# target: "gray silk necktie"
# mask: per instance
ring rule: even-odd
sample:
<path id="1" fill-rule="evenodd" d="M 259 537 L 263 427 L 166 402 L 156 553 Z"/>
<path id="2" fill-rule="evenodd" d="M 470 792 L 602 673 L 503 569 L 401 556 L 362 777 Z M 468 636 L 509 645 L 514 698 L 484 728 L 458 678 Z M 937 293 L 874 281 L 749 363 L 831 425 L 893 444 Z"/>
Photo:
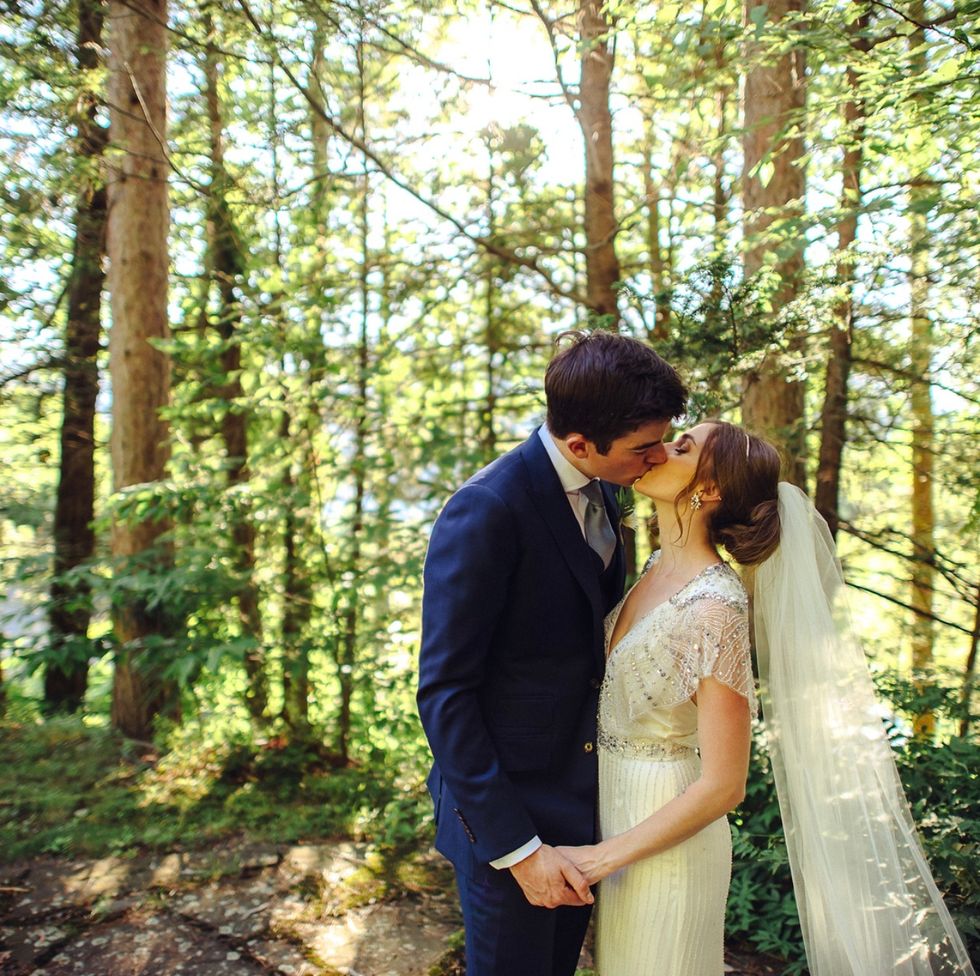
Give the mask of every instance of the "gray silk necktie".
<path id="1" fill-rule="evenodd" d="M 608 566 L 616 547 L 616 537 L 607 515 L 599 482 L 594 479 L 579 490 L 588 500 L 584 518 L 585 538 L 590 547 L 601 557 L 604 567 Z"/>

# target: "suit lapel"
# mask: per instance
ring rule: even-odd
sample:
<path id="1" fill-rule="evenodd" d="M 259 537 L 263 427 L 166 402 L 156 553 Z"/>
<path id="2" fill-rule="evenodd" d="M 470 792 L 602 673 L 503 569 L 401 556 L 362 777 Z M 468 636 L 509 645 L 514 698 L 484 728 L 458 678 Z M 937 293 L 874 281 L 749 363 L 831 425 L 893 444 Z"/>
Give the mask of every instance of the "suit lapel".
<path id="1" fill-rule="evenodd" d="M 594 557 L 583 537 L 582 532 L 572 511 L 558 475 L 536 432 L 520 449 L 528 477 L 528 490 L 543 520 L 548 526 L 563 557 L 588 598 L 593 610 L 596 643 L 600 656 L 603 651 L 603 622 L 605 614 L 605 603 Z M 618 544 L 613 558 L 623 564 L 622 545 Z M 609 503 L 609 491 L 604 487 L 608 511 Z"/>

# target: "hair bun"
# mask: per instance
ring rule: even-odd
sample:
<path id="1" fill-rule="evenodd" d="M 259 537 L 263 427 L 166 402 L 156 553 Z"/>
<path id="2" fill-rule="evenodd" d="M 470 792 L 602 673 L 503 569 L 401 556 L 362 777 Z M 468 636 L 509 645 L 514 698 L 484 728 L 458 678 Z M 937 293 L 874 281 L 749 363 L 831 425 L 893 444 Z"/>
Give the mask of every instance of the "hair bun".
<path id="1" fill-rule="evenodd" d="M 778 547 L 780 536 L 780 525 L 777 500 L 773 498 L 754 505 L 747 523 L 734 523 L 717 529 L 715 535 L 718 541 L 737 562 L 743 565 L 754 565 L 763 561 Z"/>

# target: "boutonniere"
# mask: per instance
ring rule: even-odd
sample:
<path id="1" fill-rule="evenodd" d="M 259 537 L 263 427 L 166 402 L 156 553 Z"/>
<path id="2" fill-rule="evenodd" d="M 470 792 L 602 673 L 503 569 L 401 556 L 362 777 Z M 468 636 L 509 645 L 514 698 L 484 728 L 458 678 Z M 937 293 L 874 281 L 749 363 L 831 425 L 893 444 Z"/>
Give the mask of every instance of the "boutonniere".
<path id="1" fill-rule="evenodd" d="M 635 509 L 635 496 L 632 489 L 627 487 L 620 487 L 616 493 L 616 499 L 620 513 L 620 529 L 627 528 L 634 531 L 638 528 L 638 524 Z"/>

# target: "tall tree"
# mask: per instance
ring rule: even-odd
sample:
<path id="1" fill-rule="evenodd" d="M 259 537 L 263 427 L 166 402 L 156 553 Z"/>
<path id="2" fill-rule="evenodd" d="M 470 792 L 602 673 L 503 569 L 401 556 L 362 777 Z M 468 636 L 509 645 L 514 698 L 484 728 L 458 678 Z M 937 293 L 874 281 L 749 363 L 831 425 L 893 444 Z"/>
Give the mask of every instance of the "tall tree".
<path id="1" fill-rule="evenodd" d="M 830 334 L 830 345 L 821 415 L 821 433 L 815 489 L 815 506 L 827 522 L 832 534 L 836 535 L 839 523 L 839 504 L 841 469 L 846 436 L 848 405 L 848 385 L 852 362 L 855 270 L 854 246 L 857 238 L 858 217 L 861 204 L 861 183 L 866 122 L 865 102 L 860 90 L 860 78 L 855 66 L 852 62 L 846 69 L 847 94 L 844 102 L 842 132 L 844 147 L 841 167 L 842 185 L 840 204 L 841 215 L 837 227 L 837 275 L 840 298 L 835 307 Z M 849 25 L 850 43 L 855 54 L 865 54 L 870 47 L 866 36 L 870 17 L 866 7 Z"/>
<path id="2" fill-rule="evenodd" d="M 970 644 L 964 668 L 964 675 L 960 698 L 963 716 L 959 728 L 959 736 L 964 739 L 969 733 L 972 714 L 972 695 L 978 646 L 980 642 L 980 581 L 974 589 L 974 616 Z"/>
<path id="3" fill-rule="evenodd" d="M 538 0 L 531 0 L 532 9 L 547 31 L 554 57 L 557 80 L 582 133 L 585 167 L 584 208 L 583 224 L 586 279 L 585 303 L 592 315 L 608 317 L 614 326 L 618 325 L 619 315 L 617 287 L 620 280 L 620 269 L 615 243 L 618 230 L 614 202 L 614 160 L 612 122 L 609 98 L 615 55 L 611 25 L 606 4 L 599 0 L 578 0 L 576 11 L 580 74 L 578 87 L 572 86 L 565 79 L 561 63 L 563 18 L 551 18 Z"/>
<path id="4" fill-rule="evenodd" d="M 712 235 L 712 307 L 718 308 L 723 300 L 723 260 L 728 250 L 728 239 L 730 232 L 729 210 L 731 191 L 726 175 L 726 152 L 731 136 L 730 105 L 736 84 L 729 76 L 731 69 L 727 63 L 728 55 L 727 46 L 723 39 L 717 37 L 714 42 L 714 66 L 716 91 L 714 92 L 715 128 L 711 158 L 712 186 L 711 197 Z"/>
<path id="5" fill-rule="evenodd" d="M 75 58 L 83 84 L 79 95 L 76 140 L 81 186 L 75 209 L 73 252 L 68 293 L 60 461 L 54 520 L 54 575 L 51 585 L 50 623 L 52 643 L 59 651 L 55 659 L 47 664 L 44 677 L 45 706 L 51 710 L 80 708 L 87 688 L 88 630 L 91 614 L 89 586 L 83 582 L 69 582 L 64 575 L 93 556 L 96 536 L 92 527 L 95 492 L 95 412 L 99 383 L 97 358 L 100 344 L 106 213 L 106 190 L 100 162 L 107 139 L 106 129 L 96 121 L 100 102 L 94 77 L 101 64 L 103 5 L 99 0 L 79 0 Z"/>
<path id="6" fill-rule="evenodd" d="M 110 370 L 113 390 L 112 449 L 114 491 L 163 480 L 168 454 L 168 425 L 160 414 L 169 397 L 170 363 L 167 355 L 153 344 L 169 337 L 167 306 L 168 268 L 168 161 L 165 154 L 167 15 L 166 0 L 109 0 L 109 99 L 114 153 L 109 181 L 108 220 L 109 287 L 111 299 Z M 160 650 L 170 633 L 166 610 L 138 593 L 117 603 L 114 616 L 117 651 L 111 714 L 113 725 L 130 737 L 149 738 L 154 716 L 173 705 L 173 689 L 164 676 Z M 113 555 L 124 572 L 165 568 L 172 557 L 162 538 L 170 528 L 167 519 L 157 514 L 115 520 L 112 536 Z"/>
<path id="7" fill-rule="evenodd" d="M 318 535 L 309 504 L 317 466 L 311 450 L 318 419 L 315 390 L 325 371 L 321 315 L 312 315 L 309 328 L 308 357 L 312 364 L 305 375 L 308 409 L 294 402 L 283 385 L 279 436 L 283 445 L 299 442 L 299 463 L 287 456 L 283 462 L 282 487 L 287 498 L 282 529 L 283 555 L 282 582 L 284 601 L 281 624 L 282 656 L 283 718 L 292 740 L 310 743 L 313 733 L 309 715 L 311 678 L 309 631 L 313 607 L 314 571 L 302 557 L 302 542 Z M 314 24 L 309 79 L 309 134 L 313 172 L 309 215 L 311 219 L 315 249 L 322 252 L 328 239 L 331 172 L 329 158 L 330 129 L 325 120 L 328 91 L 325 50 L 328 39 L 325 15 L 318 9 L 312 13 Z M 272 155 L 273 196 L 278 202 L 279 188 L 277 98 L 274 72 L 270 72 L 270 94 L 268 112 L 269 145 Z M 315 275 L 309 285 L 318 291 L 329 288 L 322 262 L 316 262 L 321 274 Z M 277 223 L 274 257 L 276 270 L 281 274 L 284 261 Z M 328 559 L 323 570 L 332 587 L 333 569 Z M 287 374 L 286 362 L 280 362 L 283 375 Z M 305 500 L 297 505 L 292 499 Z"/>
<path id="8" fill-rule="evenodd" d="M 483 283 L 483 340 L 485 388 L 481 413 L 481 426 L 480 439 L 485 463 L 490 463 L 497 455 L 496 416 L 497 389 L 496 366 L 500 351 L 499 313 L 497 309 L 497 295 L 498 261 L 491 255 L 486 255 L 484 262 Z M 498 231 L 496 217 L 496 147 L 500 134 L 498 127 L 492 124 L 483 130 L 482 137 L 486 152 L 487 167 L 486 178 L 486 223 L 488 236 L 495 237 Z"/>
<path id="9" fill-rule="evenodd" d="M 653 291 L 655 308 L 653 328 L 649 332 L 650 339 L 655 342 L 665 340 L 669 337 L 671 320 L 670 288 L 671 269 L 666 261 L 670 250 L 663 248 L 661 240 L 661 209 L 662 195 L 661 182 L 656 177 L 654 167 L 654 142 L 653 119 L 652 115 L 645 120 L 642 153 L 642 159 L 645 205 L 647 214 L 646 235 L 648 266 Z"/>
<path id="10" fill-rule="evenodd" d="M 911 527 L 912 553 L 911 602 L 914 613 L 911 638 L 913 670 L 924 671 L 932 665 L 934 636 L 933 601 L 935 578 L 935 516 L 933 504 L 934 464 L 934 423 L 931 379 L 934 338 L 930 308 L 929 253 L 930 245 L 928 215 L 934 190 L 928 164 L 931 153 L 923 143 L 932 137 L 921 129 L 917 136 L 920 152 L 918 171 L 912 173 L 909 195 L 910 303 L 910 346 L 912 444 Z M 909 35 L 911 70 L 914 75 L 924 77 L 927 70 L 925 30 L 918 26 Z M 932 733 L 935 723 L 933 714 L 927 711 L 916 717 L 916 733 L 925 736 Z M 910 19 L 921 24 L 925 19 L 924 0 L 914 0 L 910 8 Z"/>
<path id="11" fill-rule="evenodd" d="M 371 187 L 368 158 L 364 157 L 358 186 L 356 220 L 358 247 L 357 283 L 358 305 L 356 342 L 354 352 L 351 406 L 352 410 L 351 491 L 351 509 L 345 556 L 348 584 L 340 596 L 342 611 L 336 663 L 340 694 L 337 732 L 338 754 L 342 762 L 349 762 L 351 745 L 352 704 L 362 612 L 360 581 L 363 575 L 362 556 L 364 541 L 367 494 L 369 419 L 369 378 L 372 364 L 370 342 L 372 248 L 370 243 Z M 364 34 L 365 25 L 362 20 L 358 24 L 355 50 L 356 76 L 356 130 L 363 144 L 368 144 L 367 101 L 368 94 L 367 53 Z"/>
<path id="12" fill-rule="evenodd" d="M 311 203 L 318 239 L 326 239 L 329 198 L 330 172 L 328 160 L 328 148 L 331 131 L 326 119 L 327 90 L 325 76 L 325 47 L 327 40 L 326 17 L 318 7 L 312 14 L 314 23 L 309 81 L 310 107 L 309 113 L 313 168 L 313 186 L 311 196 Z"/>
<path id="13" fill-rule="evenodd" d="M 221 59 L 216 42 L 215 23 L 210 9 L 205 12 L 205 83 L 210 142 L 210 179 L 207 198 L 207 285 L 217 296 L 210 313 L 220 340 L 220 369 L 223 381 L 220 393 L 225 405 L 221 418 L 221 436 L 224 443 L 226 474 L 231 500 L 231 554 L 237 583 L 236 598 L 241 633 L 250 642 L 244 658 L 247 678 L 246 701 L 253 720 L 260 723 L 267 719 L 268 687 L 263 648 L 263 633 L 258 590 L 254 580 L 256 532 L 245 494 L 239 490 L 249 483 L 248 411 L 242 384 L 242 309 L 236 294 L 246 267 L 245 254 L 228 199 L 230 180 L 224 161 L 224 114 L 220 87 Z M 206 315 L 210 296 L 205 296 Z"/>
<path id="14" fill-rule="evenodd" d="M 614 49 L 608 12 L 602 0 L 580 0 L 578 11 L 578 26 L 581 45 L 581 72 L 576 115 L 582 132 L 585 155 L 584 225 L 586 242 L 586 273 L 588 306 L 597 315 L 610 317 L 615 325 L 618 320 L 617 288 L 620 278 L 620 268 L 615 245 L 618 228 L 614 203 L 614 156 L 609 96 L 614 62 Z"/>
<path id="15" fill-rule="evenodd" d="M 778 241 L 773 239 L 777 221 L 783 223 L 803 212 L 805 187 L 803 122 L 806 88 L 804 47 L 792 39 L 801 24 L 794 22 L 805 10 L 805 0 L 775 0 L 763 7 L 745 0 L 745 23 L 762 27 L 759 16 L 766 19 L 764 38 L 747 42 L 748 71 L 744 85 L 743 190 L 746 246 L 743 263 L 747 278 L 753 276 L 770 261 L 778 282 L 771 300 L 774 315 L 787 306 L 799 293 L 803 268 L 803 239 L 783 234 Z M 770 435 L 785 446 L 788 464 L 787 477 L 801 486 L 805 484 L 804 384 L 780 355 L 769 352 L 758 367 L 745 374 L 742 393 L 742 419 L 748 426 Z"/>

